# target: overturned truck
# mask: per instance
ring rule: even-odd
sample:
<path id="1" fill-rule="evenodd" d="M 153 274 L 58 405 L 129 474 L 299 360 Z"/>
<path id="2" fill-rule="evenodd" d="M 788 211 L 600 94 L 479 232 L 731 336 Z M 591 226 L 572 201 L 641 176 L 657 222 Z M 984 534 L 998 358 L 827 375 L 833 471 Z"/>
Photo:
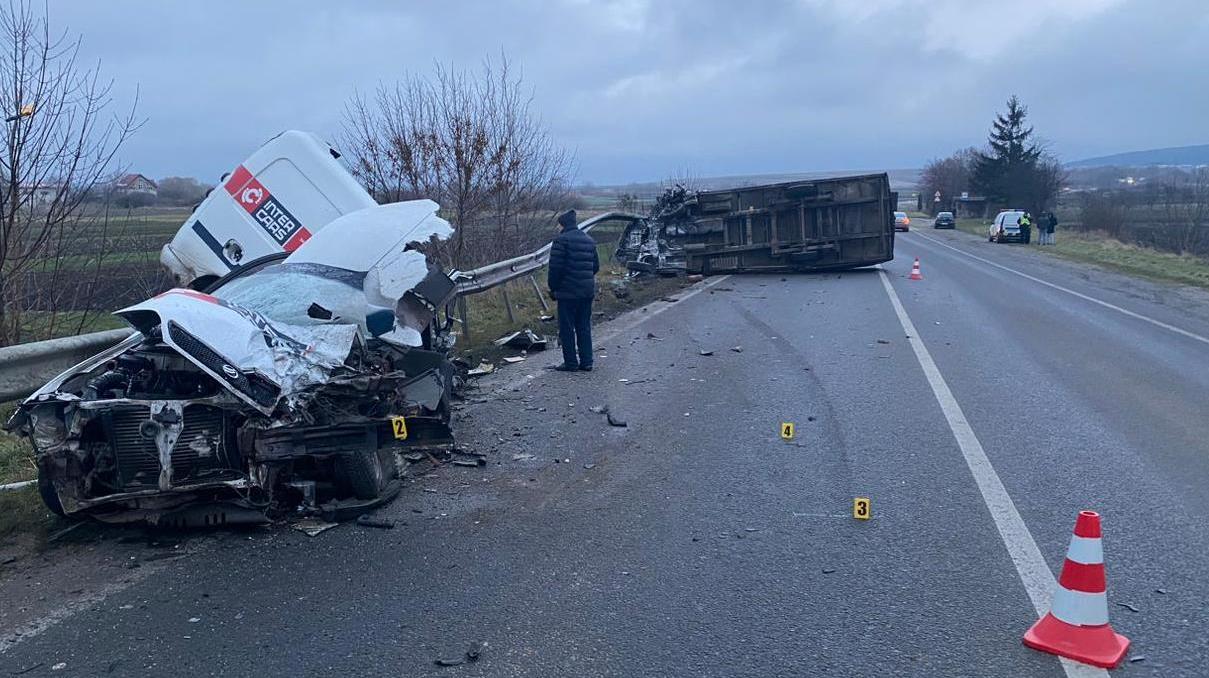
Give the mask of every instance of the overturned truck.
<path id="1" fill-rule="evenodd" d="M 887 174 L 877 174 L 809 180 L 702 192 L 670 191 L 662 197 L 652 218 L 632 220 L 622 233 L 615 256 L 632 271 L 674 275 L 684 272 L 706 274 L 740 272 L 841 270 L 873 265 L 893 259 L 894 234 L 893 225 L 897 195 L 891 191 Z"/>

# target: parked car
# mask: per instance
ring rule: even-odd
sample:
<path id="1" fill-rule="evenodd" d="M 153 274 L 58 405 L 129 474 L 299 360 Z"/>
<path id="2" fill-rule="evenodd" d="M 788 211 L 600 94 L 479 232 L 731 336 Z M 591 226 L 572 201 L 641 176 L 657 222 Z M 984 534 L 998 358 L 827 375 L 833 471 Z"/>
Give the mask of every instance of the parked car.
<path id="1" fill-rule="evenodd" d="M 1020 226 L 1020 222 L 1025 213 L 1023 210 L 1004 210 L 999 212 L 988 231 L 988 241 L 1000 243 L 1012 241 L 1021 242 L 1026 242 L 1024 233 Z"/>
<path id="2" fill-rule="evenodd" d="M 897 211 L 893 213 L 895 218 L 894 225 L 894 230 L 906 232 L 909 231 L 910 219 L 905 212 Z"/>
<path id="3" fill-rule="evenodd" d="M 956 225 L 956 221 L 952 212 L 944 211 L 938 213 L 934 221 L 934 229 L 941 229 L 946 228 L 949 229 L 955 229 Z"/>

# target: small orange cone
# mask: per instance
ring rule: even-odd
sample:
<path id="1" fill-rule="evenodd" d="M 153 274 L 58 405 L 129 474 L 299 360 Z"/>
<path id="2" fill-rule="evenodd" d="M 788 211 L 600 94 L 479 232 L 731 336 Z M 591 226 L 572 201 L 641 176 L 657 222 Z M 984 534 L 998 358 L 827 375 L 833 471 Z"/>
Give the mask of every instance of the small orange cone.
<path id="1" fill-rule="evenodd" d="M 1092 511 L 1080 511 L 1049 612 L 1031 627 L 1023 637 L 1023 643 L 1028 647 L 1103 668 L 1112 668 L 1120 663 L 1130 645 L 1129 639 L 1115 632 L 1109 623 L 1106 595 L 1106 581 L 1101 540 L 1100 515 Z"/>
<path id="2" fill-rule="evenodd" d="M 918 256 L 915 259 L 909 279 L 914 281 L 923 280 L 920 270 L 920 262 Z"/>

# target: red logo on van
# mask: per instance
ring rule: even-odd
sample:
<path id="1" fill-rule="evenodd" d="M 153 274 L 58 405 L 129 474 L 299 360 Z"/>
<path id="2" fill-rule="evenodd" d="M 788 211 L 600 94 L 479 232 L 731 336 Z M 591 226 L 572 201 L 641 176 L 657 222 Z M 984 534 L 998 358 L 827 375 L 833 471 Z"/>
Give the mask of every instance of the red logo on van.
<path id="1" fill-rule="evenodd" d="M 223 186 L 240 206 L 245 209 L 275 242 L 287 251 L 293 251 L 310 237 L 310 233 L 244 166 L 239 165 Z"/>

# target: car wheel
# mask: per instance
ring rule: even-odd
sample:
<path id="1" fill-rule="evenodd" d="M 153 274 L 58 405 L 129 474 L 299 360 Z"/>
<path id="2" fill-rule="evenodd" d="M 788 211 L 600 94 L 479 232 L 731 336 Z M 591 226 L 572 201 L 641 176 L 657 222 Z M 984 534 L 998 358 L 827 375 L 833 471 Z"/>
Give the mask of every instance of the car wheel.
<path id="1" fill-rule="evenodd" d="M 398 472 L 394 452 L 388 448 L 378 450 L 361 450 L 338 458 L 337 467 L 343 481 L 354 496 L 359 499 L 372 499 L 378 497 Z"/>
<path id="2" fill-rule="evenodd" d="M 61 517 L 65 517 L 66 515 L 60 500 L 54 487 L 50 479 L 39 470 L 37 485 L 40 496 L 47 508 L 55 514 Z"/>

